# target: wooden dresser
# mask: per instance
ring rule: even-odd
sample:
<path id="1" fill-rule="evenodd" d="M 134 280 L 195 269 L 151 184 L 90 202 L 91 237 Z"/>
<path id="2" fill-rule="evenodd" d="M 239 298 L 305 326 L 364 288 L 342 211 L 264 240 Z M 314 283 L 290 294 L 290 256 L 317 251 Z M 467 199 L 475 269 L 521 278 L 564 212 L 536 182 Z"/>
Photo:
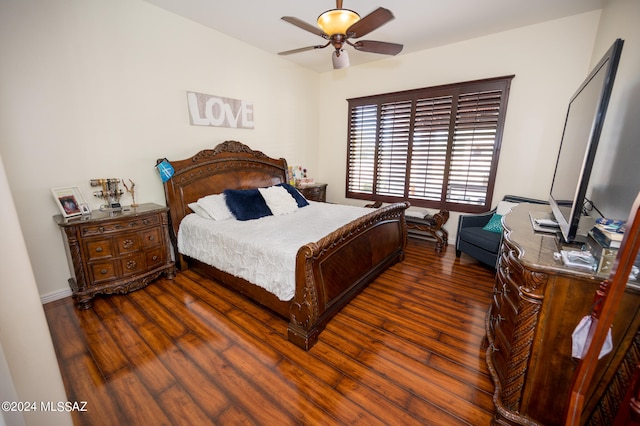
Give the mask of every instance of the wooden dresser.
<path id="1" fill-rule="evenodd" d="M 521 204 L 503 218 L 504 236 L 499 259 L 493 298 L 486 320 L 488 347 L 486 357 L 489 370 L 495 385 L 494 403 L 496 407 L 495 425 L 561 425 L 566 411 L 572 379 L 577 362 L 571 355 L 572 345 L 571 335 L 581 318 L 590 313 L 598 285 L 605 278 L 586 271 L 566 268 L 553 254 L 559 250 L 557 238 L 553 235 L 533 232 L 528 211 L 550 211 L 548 206 Z M 605 383 L 609 382 L 634 337 L 640 323 L 640 292 L 628 286 L 612 329 L 614 351 L 601 359 L 586 400 L 585 411 L 593 409 L 599 399 Z"/>
<path id="2" fill-rule="evenodd" d="M 327 184 L 319 183 L 314 184 L 301 186 L 296 186 L 296 188 L 307 200 L 322 202 L 326 202 L 326 192 Z"/>
<path id="3" fill-rule="evenodd" d="M 163 274 L 171 280 L 175 275 L 175 267 L 171 257 L 168 227 L 168 208 L 155 204 L 144 204 L 119 212 L 109 212 L 93 211 L 90 216 L 65 219 L 60 215 L 54 216 L 54 220 L 61 229 L 72 274 L 69 283 L 79 309 L 89 309 L 96 294 L 126 293 L 143 287 Z"/>

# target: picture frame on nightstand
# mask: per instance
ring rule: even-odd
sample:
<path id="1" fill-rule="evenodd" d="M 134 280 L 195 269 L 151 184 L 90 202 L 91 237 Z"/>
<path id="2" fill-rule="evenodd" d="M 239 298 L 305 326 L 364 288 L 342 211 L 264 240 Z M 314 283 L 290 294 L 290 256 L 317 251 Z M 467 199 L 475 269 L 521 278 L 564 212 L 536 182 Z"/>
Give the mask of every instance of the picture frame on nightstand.
<path id="1" fill-rule="evenodd" d="M 62 187 L 51 189 L 53 196 L 61 213 L 64 218 L 68 218 L 77 216 L 90 214 L 91 212 L 89 207 L 78 187 Z"/>

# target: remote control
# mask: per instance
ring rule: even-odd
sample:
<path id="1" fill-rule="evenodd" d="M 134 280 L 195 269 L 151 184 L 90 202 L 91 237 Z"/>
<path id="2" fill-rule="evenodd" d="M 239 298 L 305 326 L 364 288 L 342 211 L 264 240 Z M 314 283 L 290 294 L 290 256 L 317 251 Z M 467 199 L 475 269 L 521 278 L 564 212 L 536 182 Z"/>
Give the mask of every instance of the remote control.
<path id="1" fill-rule="evenodd" d="M 557 227 L 559 226 L 557 222 L 556 221 L 551 219 L 546 219 L 542 218 L 540 219 L 536 219 L 535 221 L 537 225 L 547 227 Z"/>

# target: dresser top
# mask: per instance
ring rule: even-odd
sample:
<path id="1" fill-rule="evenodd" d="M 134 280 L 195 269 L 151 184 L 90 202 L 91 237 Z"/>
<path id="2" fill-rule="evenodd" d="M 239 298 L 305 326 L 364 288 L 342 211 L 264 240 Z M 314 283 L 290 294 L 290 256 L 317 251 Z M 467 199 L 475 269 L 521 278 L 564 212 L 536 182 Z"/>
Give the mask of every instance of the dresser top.
<path id="1" fill-rule="evenodd" d="M 566 267 L 561 260 L 553 253 L 559 253 L 562 248 L 558 236 L 553 233 L 538 232 L 534 231 L 529 212 L 541 212 L 551 214 L 551 208 L 547 205 L 522 203 L 517 206 L 509 213 L 504 216 L 502 220 L 505 228 L 505 238 L 519 249 L 518 259 L 529 268 L 553 273 L 568 274 L 574 276 L 582 276 L 586 278 L 596 278 L 600 280 L 608 276 L 596 276 L 593 272 L 579 268 Z"/>
<path id="2" fill-rule="evenodd" d="M 106 221 L 121 218 L 130 218 L 154 212 L 163 211 L 168 211 L 168 208 L 154 203 L 147 203 L 145 204 L 141 204 L 136 207 L 126 206 L 125 205 L 121 211 L 114 212 L 102 211 L 98 209 L 92 211 L 90 215 L 76 216 L 65 219 L 61 214 L 53 216 L 54 222 L 59 226 L 64 227 L 83 223 L 92 222 Z"/>

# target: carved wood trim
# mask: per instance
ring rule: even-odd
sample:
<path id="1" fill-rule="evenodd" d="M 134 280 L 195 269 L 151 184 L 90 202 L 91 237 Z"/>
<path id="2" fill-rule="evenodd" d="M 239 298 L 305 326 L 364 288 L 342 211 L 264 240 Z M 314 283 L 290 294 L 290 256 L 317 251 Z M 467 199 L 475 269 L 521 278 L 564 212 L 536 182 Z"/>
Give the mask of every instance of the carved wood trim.
<path id="1" fill-rule="evenodd" d="M 636 333 L 633 341 L 626 353 L 615 375 L 610 382 L 598 404 L 585 422 L 585 426 L 607 426 L 613 424 L 616 414 L 620 409 L 629 409 L 629 407 L 622 407 L 620 406 L 631 383 L 634 374 L 640 362 L 640 328 Z"/>

